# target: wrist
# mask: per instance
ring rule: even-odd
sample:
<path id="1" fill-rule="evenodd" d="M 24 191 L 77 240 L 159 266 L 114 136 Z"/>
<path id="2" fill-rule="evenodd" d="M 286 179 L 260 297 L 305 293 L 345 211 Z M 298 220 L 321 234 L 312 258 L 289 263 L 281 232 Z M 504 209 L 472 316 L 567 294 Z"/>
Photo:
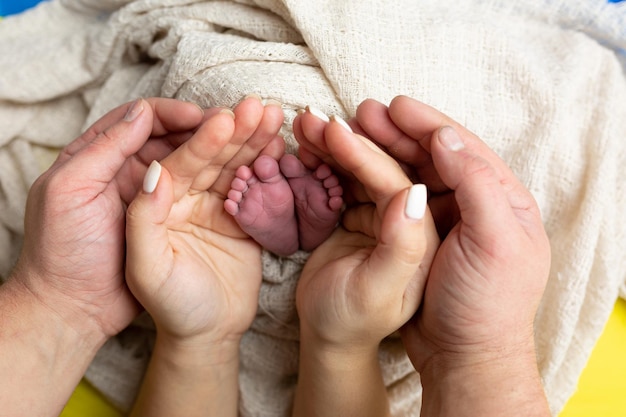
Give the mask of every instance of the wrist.
<path id="1" fill-rule="evenodd" d="M 534 347 L 530 347 L 507 352 L 497 352 L 464 354 L 447 352 L 434 355 L 425 364 L 420 374 L 423 388 L 422 414 L 426 417 L 463 416 L 472 416 L 479 415 L 487 417 L 511 414 L 512 410 L 517 414 L 533 417 L 546 417 L 550 415 L 537 364 Z"/>
<path id="2" fill-rule="evenodd" d="M 10 280 L 0 287 L 0 314 L 2 318 L 2 325 L 0 331 L 0 375 L 12 375 L 10 379 L 0 380 L 0 391 L 6 394 L 7 401 L 3 401 L 3 410 L 6 415 L 24 416 L 24 404 L 29 404 L 29 415 L 58 415 L 80 381 L 89 365 L 104 342 L 104 338 L 82 330 L 78 327 L 68 325 L 66 320 L 53 311 L 17 281 L 15 273 Z"/>
<path id="3" fill-rule="evenodd" d="M 336 360 L 340 361 L 344 358 L 364 359 L 367 358 L 377 357 L 380 341 L 369 338 L 350 337 L 346 335 L 343 337 L 330 337 L 301 322 L 300 333 L 300 339 L 301 351 L 305 349 L 305 353 L 319 356 L 320 359 Z"/>
<path id="4" fill-rule="evenodd" d="M 329 343 L 310 334 L 306 329 L 301 329 L 299 374 L 294 403 L 293 415 L 297 417 L 343 415 L 374 416 L 378 417 L 390 415 L 388 399 L 378 359 L 378 343 L 351 343 L 347 344 Z"/>
<path id="5" fill-rule="evenodd" d="M 229 367 L 234 365 L 238 366 L 239 358 L 240 337 L 219 338 L 209 337 L 202 335 L 186 337 L 182 337 L 162 332 L 157 329 L 157 335 L 155 348 L 174 365 L 182 367 Z"/>
<path id="6" fill-rule="evenodd" d="M 223 416 L 233 416 L 237 414 L 239 361 L 239 341 L 230 339 L 222 341 L 200 337 L 177 337 L 157 330 L 157 339 L 141 390 L 136 401 L 133 416 L 156 415 L 169 415 L 202 416 L 208 415 Z"/>
<path id="7" fill-rule="evenodd" d="M 75 335 L 81 339 L 83 344 L 88 345 L 96 351 L 107 341 L 110 336 L 104 330 L 98 321 L 93 319 L 86 311 L 76 304 L 77 300 L 59 293 L 55 287 L 45 285 L 47 279 L 33 272 L 21 267 L 20 261 L 5 285 L 12 299 L 17 300 L 23 306 L 29 305 L 34 314 L 38 314 L 46 318 L 46 322 L 55 326 L 59 329 L 63 328 L 67 336 Z"/>

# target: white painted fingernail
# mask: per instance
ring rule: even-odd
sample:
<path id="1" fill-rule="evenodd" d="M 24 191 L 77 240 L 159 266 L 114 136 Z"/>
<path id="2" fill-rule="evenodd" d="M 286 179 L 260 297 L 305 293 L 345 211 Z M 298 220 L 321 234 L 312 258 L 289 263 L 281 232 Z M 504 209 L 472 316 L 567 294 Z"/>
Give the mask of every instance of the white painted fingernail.
<path id="1" fill-rule="evenodd" d="M 420 220 L 424 217 L 426 209 L 427 199 L 427 190 L 425 184 L 415 184 L 410 188 L 406 203 L 405 210 L 406 216 L 412 219 L 416 220 Z"/>
<path id="2" fill-rule="evenodd" d="M 330 120 L 334 120 L 351 133 L 354 133 L 352 129 L 346 121 L 340 117 L 336 115 L 332 115 Z"/>
<path id="3" fill-rule="evenodd" d="M 307 106 L 306 109 L 307 111 L 316 117 L 324 121 L 325 122 L 329 122 L 330 120 L 328 116 L 320 110 L 316 108 L 311 106 Z"/>
<path id="4" fill-rule="evenodd" d="M 160 164 L 156 161 L 152 161 L 145 175 L 143 183 L 143 191 L 148 194 L 152 193 L 155 190 L 161 175 L 162 168 Z"/>

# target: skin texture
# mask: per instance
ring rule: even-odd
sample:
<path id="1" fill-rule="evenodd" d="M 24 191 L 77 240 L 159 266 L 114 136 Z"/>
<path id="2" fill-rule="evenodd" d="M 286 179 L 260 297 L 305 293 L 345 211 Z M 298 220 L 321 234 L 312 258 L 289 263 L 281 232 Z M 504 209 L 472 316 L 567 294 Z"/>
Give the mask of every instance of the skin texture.
<path id="1" fill-rule="evenodd" d="M 0 380 L 2 412 L 12 416 L 57 416 L 97 351 L 107 339 L 127 326 L 141 309 L 126 286 L 123 266 L 125 209 L 136 193 L 150 160 L 163 158 L 189 139 L 204 120 L 214 114 L 213 110 L 204 112 L 193 104 L 167 99 L 147 99 L 125 104 L 111 111 L 65 148 L 51 167 L 32 186 L 26 208 L 24 245 L 17 265 L 5 284 L 0 289 L 0 309 L 3 317 L 0 329 L 0 374 L 13 376 Z"/>
<path id="2" fill-rule="evenodd" d="M 341 197 L 342 191 L 337 178 L 325 164 L 308 169 L 294 155 L 284 154 L 279 161 L 264 155 L 255 160 L 251 167 L 244 165 L 238 168 L 225 204 L 226 211 L 233 215 L 240 227 L 266 249 L 281 256 L 288 256 L 300 249 L 310 251 L 314 249 L 332 233 L 338 221 L 343 201 Z"/>
<path id="3" fill-rule="evenodd" d="M 413 219 L 406 216 L 405 211 L 411 182 L 396 162 L 364 138 L 354 135 L 335 120 L 319 129 L 297 129 L 296 137 L 300 143 L 316 149 L 325 148 L 337 169 L 354 174 L 346 177 L 344 183 L 351 189 L 361 191 L 349 197 L 357 201 L 362 195 L 368 198 L 350 204 L 343 218 L 342 226 L 315 250 L 304 267 L 297 289 L 296 302 L 301 326 L 300 369 L 293 416 L 389 416 L 389 404 L 378 361 L 378 347 L 382 339 L 407 322 L 418 308 L 432 258 L 438 245 L 438 239 L 432 218 L 427 210 L 423 218 Z M 315 117 L 308 112 L 300 116 L 302 124 L 306 124 L 304 118 Z M 303 158 L 314 165 L 318 163 L 314 158 Z"/>
<path id="4" fill-rule="evenodd" d="M 191 104 L 167 99 L 138 100 L 111 111 L 68 146 L 32 187 L 25 216 L 26 234 L 22 254 L 7 283 L 0 287 L 0 374 L 14 376 L 0 383 L 2 411 L 11 416 L 57 416 L 102 343 L 130 323 L 143 306 L 156 318 L 157 344 L 134 415 L 236 415 L 238 342 L 254 316 L 260 280 L 260 248 L 222 208 L 236 169 L 263 154 L 279 159 L 285 144 L 276 135 L 283 118 L 278 106 L 263 107 L 258 98 L 247 98 L 231 112 L 216 109 L 203 111 Z M 373 140 L 377 145 L 347 131 L 340 123 L 323 121 L 307 112 L 294 121 L 294 131 L 301 145 L 300 158 L 307 170 L 325 163 L 344 178 L 348 208 L 340 228 L 311 255 L 298 286 L 296 302 L 301 321 L 301 367 L 293 415 L 389 415 L 388 403 L 376 357 L 379 340 L 400 326 L 409 357 L 421 375 L 424 389 L 422 416 L 501 416 L 511 412 L 537 417 L 550 415 L 534 357 L 533 322 L 549 271 L 550 249 L 535 201 L 502 160 L 476 136 L 436 110 L 402 95 L 386 106 L 370 100 L 362 103 L 350 125 L 354 131 Z M 410 219 L 404 214 L 411 182 L 424 182 L 432 194 L 423 219 Z M 147 165 L 160 159 L 162 168 L 154 192 L 140 192 Z M 124 228 L 128 239 L 127 271 L 124 267 Z M 214 303 L 199 302 L 208 295 Z"/>
<path id="5" fill-rule="evenodd" d="M 369 99 L 358 107 L 356 118 L 349 122 L 352 130 L 368 137 L 397 160 L 411 179 L 426 184 L 431 194 L 429 202 L 442 242 L 436 254 L 424 288 L 424 299 L 419 310 L 402 329 L 402 336 L 410 358 L 421 375 L 424 390 L 422 416 L 497 416 L 509 414 L 512 409 L 530 416 L 548 416 L 549 412 L 537 367 L 533 335 L 533 321 L 547 280 L 550 263 L 550 249 L 536 202 L 503 161 L 476 136 L 437 110 L 410 98 L 399 95 L 387 106 Z M 294 122 L 294 131 L 301 140 L 300 157 L 303 161 L 322 160 L 341 173 L 340 165 L 331 155 L 333 148 L 327 143 L 310 139 L 320 136 L 326 127 L 325 122 L 308 113 Z M 365 189 L 354 187 L 347 187 L 355 200 L 364 201 L 372 197 Z"/>
<path id="6" fill-rule="evenodd" d="M 548 416 L 549 412 L 537 367 L 533 331 L 534 318 L 546 284 L 550 266 L 550 247 L 535 200 L 501 159 L 476 136 L 446 116 L 424 104 L 406 97 L 397 97 L 387 110 L 372 101 L 361 106 L 357 119 L 364 130 L 380 129 L 383 125 L 374 126 L 377 120 L 391 120 L 397 129 L 386 137 L 392 139 L 391 143 L 382 143 L 388 150 L 419 145 L 416 161 L 404 160 L 436 193 L 430 200 L 444 240 L 434 260 L 420 311 L 403 330 L 403 336 L 410 358 L 421 373 L 424 390 L 423 412 L 426 416 L 465 415 L 503 415 L 514 409 L 521 414 L 531 416 Z"/>
<path id="7" fill-rule="evenodd" d="M 250 163 L 262 153 L 274 158 L 285 150 L 274 141 L 284 142 L 277 135 L 283 121 L 282 109 L 276 105 L 263 106 L 257 96 L 243 100 L 232 112 L 222 112 L 207 120 L 190 141 L 163 160 L 158 182 L 153 192 L 140 192 L 127 210 L 127 282 L 133 293 L 154 319 L 157 329 L 157 342 L 138 398 L 131 416 L 208 415 L 237 416 L 238 389 L 239 342 L 255 316 L 261 280 L 261 247 L 238 227 L 233 218 L 224 211 L 224 202 L 237 167 Z"/>

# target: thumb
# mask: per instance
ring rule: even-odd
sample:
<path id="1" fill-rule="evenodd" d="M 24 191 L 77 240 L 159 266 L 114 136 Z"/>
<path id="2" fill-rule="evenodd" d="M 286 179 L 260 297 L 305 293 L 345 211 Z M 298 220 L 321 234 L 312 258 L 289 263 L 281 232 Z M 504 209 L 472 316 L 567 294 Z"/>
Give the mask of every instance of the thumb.
<path id="1" fill-rule="evenodd" d="M 432 158 L 436 169 L 445 185 L 455 192 L 455 198 L 464 225 L 468 226 L 477 237 L 497 237 L 503 235 L 502 225 L 509 227 L 516 224 L 506 191 L 503 185 L 507 181 L 487 158 L 493 158 L 493 154 L 485 155 L 478 154 L 482 148 L 474 143 L 466 144 L 453 127 L 445 126 L 435 132 L 431 145 Z"/>
<path id="2" fill-rule="evenodd" d="M 132 288 L 132 282 L 150 276 L 154 277 L 156 267 L 163 267 L 169 251 L 169 240 L 166 222 L 174 201 L 172 180 L 169 172 L 160 165 L 157 161 L 153 161 L 149 167 L 144 178 L 143 188 L 128 207 L 126 227 L 127 253 L 127 271 L 129 275 L 129 284 Z"/>
<path id="3" fill-rule="evenodd" d="M 439 240 L 434 225 L 432 218 L 427 206 L 427 190 L 423 184 L 417 184 L 396 194 L 391 200 L 383 217 L 380 232 L 380 239 L 372 254 L 369 267 L 375 272 L 375 278 L 383 278 L 377 284 L 381 292 L 391 292 L 396 295 L 400 294 L 404 295 L 401 307 L 404 312 L 413 314 L 419 305 L 421 300 L 427 274 Z"/>

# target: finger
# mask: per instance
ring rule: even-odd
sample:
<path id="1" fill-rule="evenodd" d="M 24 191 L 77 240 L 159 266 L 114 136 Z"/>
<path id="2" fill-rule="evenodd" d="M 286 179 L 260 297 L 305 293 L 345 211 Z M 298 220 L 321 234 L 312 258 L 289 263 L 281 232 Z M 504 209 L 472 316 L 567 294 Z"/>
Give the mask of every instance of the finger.
<path id="1" fill-rule="evenodd" d="M 155 278 L 159 271 L 155 271 L 156 266 L 167 265 L 166 259 L 171 255 L 167 227 L 165 223 L 174 202 L 171 175 L 155 161 L 154 161 L 147 170 L 142 189 L 128 207 L 126 227 L 127 251 L 127 265 L 132 276 L 138 279 L 145 277 Z M 137 297 L 138 295 L 135 291 L 140 289 L 131 288 Z M 133 284 L 131 279 L 129 286 Z"/>
<path id="2" fill-rule="evenodd" d="M 417 140 L 420 136 L 410 136 L 398 126 L 391 117 L 389 108 L 383 104 L 371 99 L 365 101 L 358 106 L 356 118 L 368 138 L 381 146 L 398 161 L 411 169 L 407 171 L 411 177 L 415 177 L 417 181 L 427 184 L 431 192 L 436 193 L 442 192 L 447 190 L 435 169 L 429 152 L 421 144 L 425 142 Z M 411 123 L 421 126 L 421 122 L 415 122 L 416 117 L 414 113 L 407 112 L 409 116 L 402 112 L 402 117 L 395 116 L 407 123 Z M 411 121 L 406 121 L 407 117 L 411 117 Z"/>
<path id="3" fill-rule="evenodd" d="M 294 136 L 301 148 L 306 150 L 310 155 L 314 155 L 321 160 L 334 163 L 328 156 L 329 151 L 325 143 L 324 132 L 327 124 L 330 120 L 328 116 L 321 111 L 311 106 L 307 106 L 305 110 L 301 111 L 296 117 L 293 123 L 293 130 Z"/>
<path id="4" fill-rule="evenodd" d="M 381 219 L 376 213 L 376 205 L 363 203 L 350 207 L 343 213 L 341 221 L 342 226 L 348 231 L 363 234 L 373 239 L 376 239 L 381 225 Z"/>
<path id="5" fill-rule="evenodd" d="M 298 147 L 298 157 L 303 164 L 310 170 L 313 170 L 323 164 L 322 160 L 310 151 L 303 147 Z"/>
<path id="6" fill-rule="evenodd" d="M 243 165 L 250 165 L 270 143 L 274 142 L 273 146 L 266 150 L 276 152 L 278 134 L 285 118 L 280 103 L 273 101 L 264 106 L 258 97 L 252 96 L 241 103 L 235 109 L 235 122 L 236 128 L 233 140 L 216 160 L 223 166 L 221 174 L 212 187 L 212 190 L 224 194 L 230 188 L 230 184 L 237 168 Z M 260 117 L 249 117 L 252 112 L 258 113 Z M 251 125 L 250 119 L 254 120 L 255 125 Z M 241 128 L 240 123 L 246 126 Z"/>
<path id="7" fill-rule="evenodd" d="M 463 134 L 469 136 L 472 134 L 451 118 L 432 107 L 417 100 L 404 96 L 398 96 L 393 99 L 390 104 L 388 109 L 389 117 L 396 126 L 406 135 L 410 138 L 419 142 L 423 148 L 430 152 L 430 138 L 433 132 L 446 125 L 454 127 L 459 132 L 463 130 Z"/>
<path id="8" fill-rule="evenodd" d="M 420 304 L 431 261 L 438 245 L 438 238 L 426 204 L 427 196 L 425 185 L 418 184 L 397 193 L 391 201 L 384 215 L 381 227 L 380 238 L 369 259 L 368 266 L 375 280 L 372 285 L 378 286 L 377 293 L 384 297 L 386 292 L 390 299 L 398 300 L 398 295 L 402 295 L 402 303 L 396 305 L 407 319 L 414 314 Z"/>
<path id="9" fill-rule="evenodd" d="M 381 103 L 372 99 L 367 99 L 358 106 L 356 114 L 356 118 L 360 126 L 364 131 L 366 136 L 387 149 L 395 155 L 401 156 L 405 160 L 417 164 L 425 163 L 429 161 L 430 157 L 416 140 L 407 136 L 407 134 L 398 127 L 390 117 L 388 107 Z"/>
<path id="10" fill-rule="evenodd" d="M 154 110 L 155 116 L 153 128 L 153 136 L 160 136 L 172 132 L 183 132 L 197 128 L 206 116 L 205 113 L 209 116 L 215 113 L 219 112 L 219 108 L 204 110 L 194 103 L 186 102 L 175 99 L 163 98 L 148 98 L 146 100 Z"/>
<path id="11" fill-rule="evenodd" d="M 223 109 L 215 115 L 204 122 L 193 136 L 185 143 L 165 158 L 161 163 L 169 172 L 173 178 L 174 199 L 178 200 L 191 189 L 201 191 L 208 189 L 219 175 L 224 166 L 216 159 L 233 138 L 235 127 L 234 115 L 231 111 Z"/>
<path id="12" fill-rule="evenodd" d="M 194 104 L 173 99 L 159 98 L 150 98 L 145 100 L 140 99 L 133 102 L 126 103 L 110 111 L 92 125 L 80 136 L 68 145 L 59 156 L 58 163 L 62 164 L 116 123 L 126 117 L 132 117 L 132 112 L 138 109 L 137 103 L 142 103 L 143 106 L 149 106 L 153 117 L 152 135 L 161 136 L 171 132 L 183 132 L 197 127 L 203 118 L 203 110 Z"/>
<path id="13" fill-rule="evenodd" d="M 453 128 L 462 139 L 464 146 L 476 154 L 480 155 L 488 161 L 498 172 L 502 171 L 505 172 L 509 170 L 504 161 L 477 136 L 455 121 L 446 115 L 427 105 L 411 98 L 404 96 L 400 96 L 393 99 L 389 107 L 389 115 L 395 125 L 399 128 L 410 138 L 419 142 L 424 149 L 432 154 L 431 147 L 433 133 L 445 126 L 449 126 Z"/>
<path id="14" fill-rule="evenodd" d="M 455 198 L 458 205 L 463 223 L 480 239 L 485 242 L 500 238 L 503 232 L 503 225 L 510 227 L 515 227 L 516 223 L 506 192 L 501 183 L 500 175 L 487 159 L 465 148 L 462 140 L 455 130 L 450 127 L 444 127 L 433 134 L 432 149 L 435 165 L 440 173 L 442 179 L 449 188 L 455 191 Z"/>
<path id="15" fill-rule="evenodd" d="M 64 177 L 82 181 L 92 187 L 96 187 L 95 193 L 101 191 L 112 181 L 129 157 L 134 154 L 145 144 L 151 133 L 153 121 L 153 113 L 151 107 L 143 100 L 138 100 L 128 111 L 125 116 L 107 128 L 71 157 L 67 153 L 65 160 L 57 160 L 52 170 L 64 171 Z"/>
<path id="16" fill-rule="evenodd" d="M 396 161 L 367 139 L 353 133 L 345 128 L 344 122 L 335 117 L 328 125 L 325 131 L 326 143 L 333 159 L 346 171 L 351 173 L 363 186 L 370 199 L 383 211 L 389 199 L 401 190 L 409 187 L 411 182 Z"/>

